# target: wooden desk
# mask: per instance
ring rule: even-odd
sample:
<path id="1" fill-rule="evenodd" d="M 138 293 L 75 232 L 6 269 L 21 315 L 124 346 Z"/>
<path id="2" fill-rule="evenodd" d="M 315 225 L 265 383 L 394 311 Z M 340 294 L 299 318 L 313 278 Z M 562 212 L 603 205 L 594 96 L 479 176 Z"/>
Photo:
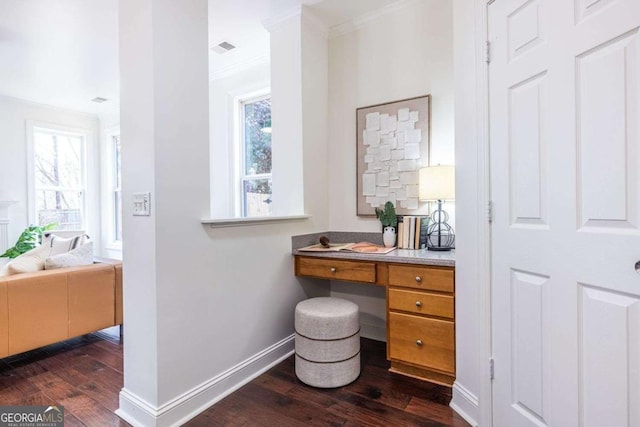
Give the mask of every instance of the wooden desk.
<path id="1" fill-rule="evenodd" d="M 313 253 L 294 251 L 295 261 L 295 272 L 296 276 L 372 284 L 386 287 L 387 315 L 387 358 L 391 363 L 390 371 L 432 382 L 451 386 L 455 378 L 455 263 L 452 253 L 431 253 L 425 250 L 415 251 L 397 250 L 386 255 L 331 253 Z"/>

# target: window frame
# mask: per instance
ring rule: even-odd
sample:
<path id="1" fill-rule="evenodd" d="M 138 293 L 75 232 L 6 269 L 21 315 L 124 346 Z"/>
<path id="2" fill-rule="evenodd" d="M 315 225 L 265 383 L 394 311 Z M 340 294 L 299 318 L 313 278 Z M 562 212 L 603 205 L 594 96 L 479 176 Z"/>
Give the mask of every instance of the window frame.
<path id="1" fill-rule="evenodd" d="M 269 87 L 264 89 L 236 98 L 236 123 L 234 127 L 234 151 L 236 159 L 236 166 L 234 195 L 236 216 L 244 218 L 255 218 L 247 215 L 247 210 L 245 192 L 245 182 L 258 180 L 269 179 L 272 183 L 273 167 L 272 163 L 271 173 L 256 174 L 250 175 L 246 173 L 246 152 L 247 148 L 245 138 L 245 105 L 262 101 L 267 99 L 271 99 L 271 92 Z"/>
<path id="2" fill-rule="evenodd" d="M 36 203 L 35 155 L 35 133 L 39 132 L 60 135 L 77 137 L 81 138 L 81 153 L 80 160 L 81 188 L 73 188 L 51 187 L 51 189 L 63 189 L 66 191 L 78 191 L 82 193 L 81 212 L 82 222 L 81 227 L 77 230 L 68 230 L 71 231 L 84 231 L 88 229 L 89 225 L 88 194 L 89 183 L 87 173 L 89 144 L 91 140 L 91 130 L 85 128 L 68 126 L 50 123 L 27 120 L 26 124 L 27 154 L 27 164 L 28 218 L 30 224 L 38 224 L 38 215 Z"/>
<path id="3" fill-rule="evenodd" d="M 122 150 L 122 139 L 119 125 L 103 130 L 104 140 L 103 155 L 104 185 L 103 189 L 104 193 L 103 201 L 106 214 L 103 219 L 105 236 L 104 240 L 106 249 L 122 251 L 122 236 L 118 240 L 116 222 L 119 215 L 122 227 L 123 218 L 122 205 L 122 198 L 121 196 L 120 213 L 116 212 L 115 196 L 119 192 L 122 197 L 122 182 L 120 182 L 120 187 L 116 186 L 117 176 L 117 168 L 114 138 L 118 138 Z M 120 176 L 122 180 L 122 163 L 120 163 Z"/>

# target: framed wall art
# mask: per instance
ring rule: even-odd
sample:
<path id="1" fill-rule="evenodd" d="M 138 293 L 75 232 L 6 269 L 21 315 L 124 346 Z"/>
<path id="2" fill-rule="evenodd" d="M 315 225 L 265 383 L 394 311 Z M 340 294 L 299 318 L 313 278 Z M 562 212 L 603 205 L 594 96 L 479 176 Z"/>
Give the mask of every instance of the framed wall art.
<path id="1" fill-rule="evenodd" d="M 385 202 L 390 201 L 395 205 L 398 214 L 410 214 L 423 207 L 424 203 L 419 202 L 419 169 L 429 165 L 431 96 L 427 95 L 418 97 L 356 109 L 357 139 L 357 216 L 375 215 L 375 208 L 384 206 Z"/>

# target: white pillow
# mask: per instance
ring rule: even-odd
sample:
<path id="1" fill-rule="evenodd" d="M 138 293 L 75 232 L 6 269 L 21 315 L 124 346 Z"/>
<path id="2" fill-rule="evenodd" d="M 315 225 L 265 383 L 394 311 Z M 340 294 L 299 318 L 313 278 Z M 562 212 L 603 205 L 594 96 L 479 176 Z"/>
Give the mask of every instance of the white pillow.
<path id="1" fill-rule="evenodd" d="M 68 252 L 49 257 L 45 261 L 45 269 L 49 270 L 52 269 L 80 266 L 93 264 L 93 242 L 89 242 L 74 249 Z"/>
<path id="2" fill-rule="evenodd" d="M 44 269 L 45 260 L 49 257 L 51 248 L 47 245 L 41 245 L 15 258 L 6 265 L 7 273 L 10 274 L 15 274 L 39 271 Z"/>
<path id="3" fill-rule="evenodd" d="M 89 237 L 85 234 L 75 236 L 68 238 L 63 238 L 56 235 L 52 235 L 50 242 L 51 252 L 49 256 L 52 257 L 58 255 L 67 253 L 84 244 L 88 241 Z"/>

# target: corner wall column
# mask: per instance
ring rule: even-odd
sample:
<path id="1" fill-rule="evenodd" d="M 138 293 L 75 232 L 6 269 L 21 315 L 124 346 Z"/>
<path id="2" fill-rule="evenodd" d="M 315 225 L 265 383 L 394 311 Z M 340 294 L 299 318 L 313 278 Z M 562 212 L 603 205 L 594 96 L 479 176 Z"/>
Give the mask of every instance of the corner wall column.
<path id="1" fill-rule="evenodd" d="M 211 366 L 212 350 L 208 346 L 214 338 L 198 339 L 211 331 L 208 323 L 217 323 L 209 314 L 219 301 L 212 300 L 207 250 L 213 243 L 199 221 L 209 214 L 209 121 L 208 0 L 119 0 L 120 125 L 122 138 L 128 142 L 122 146 L 123 262 L 124 346 L 124 385 L 116 414 L 134 426 L 159 427 L 180 425 L 206 407 L 210 401 L 200 395 L 201 385 L 210 381 L 217 366 Z M 134 197 L 137 193 L 150 193 L 148 215 L 134 215 Z"/>
<path id="2" fill-rule="evenodd" d="M 307 6 L 300 6 L 279 17 L 273 18 L 263 24 L 270 34 L 272 110 L 273 170 L 273 215 L 302 214 L 324 209 L 328 204 L 328 156 L 327 152 L 328 124 L 328 29 Z M 327 229 L 328 219 L 314 218 L 314 222 L 325 222 L 319 228 Z"/>

